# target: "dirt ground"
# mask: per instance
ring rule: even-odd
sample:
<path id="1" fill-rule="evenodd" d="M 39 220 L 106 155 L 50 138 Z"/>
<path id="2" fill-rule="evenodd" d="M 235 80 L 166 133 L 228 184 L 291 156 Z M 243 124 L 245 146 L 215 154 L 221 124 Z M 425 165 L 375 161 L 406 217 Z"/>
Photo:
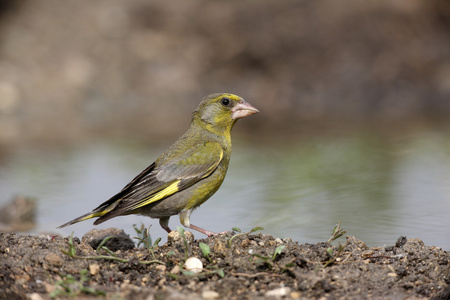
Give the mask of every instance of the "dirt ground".
<path id="1" fill-rule="evenodd" d="M 159 245 L 143 232 L 132 235 L 133 240 L 118 228 L 88 232 L 83 238 L 54 236 L 30 236 L 7 233 L 0 234 L 0 299 L 44 299 L 68 297 L 87 299 L 298 299 L 450 299 L 450 254 L 438 247 L 425 245 L 421 240 L 401 237 L 391 246 L 369 248 L 361 241 L 349 235 L 344 246 L 336 243 L 300 244 L 288 238 L 282 239 L 257 232 L 242 234 L 235 232 L 194 241 L 191 232 L 175 231 L 169 234 L 167 243 Z M 185 260 L 189 257 L 196 257 L 203 263 L 203 270 L 192 268 Z M 105 236 L 115 236 L 102 245 L 98 245 Z"/>

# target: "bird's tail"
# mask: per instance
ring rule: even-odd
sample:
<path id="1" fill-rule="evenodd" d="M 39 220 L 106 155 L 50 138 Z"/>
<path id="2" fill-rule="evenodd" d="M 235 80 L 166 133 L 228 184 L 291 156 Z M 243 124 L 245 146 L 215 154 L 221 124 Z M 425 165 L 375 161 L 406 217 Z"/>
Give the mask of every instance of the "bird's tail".
<path id="1" fill-rule="evenodd" d="M 89 213 L 83 215 L 68 222 L 64 224 L 57 227 L 58 229 L 77 223 L 83 221 L 103 215 L 98 213 L 93 212 L 89 212 Z"/>
<path id="2" fill-rule="evenodd" d="M 118 200 L 114 202 L 113 203 L 106 206 L 106 202 L 97 208 L 92 211 L 72 220 L 64 224 L 57 227 L 59 229 L 79 222 L 87 220 L 92 218 L 101 217 L 108 213 L 112 211 L 119 202 Z M 105 220 L 101 220 L 99 219 L 94 222 L 96 225 L 105 221 L 110 218 L 106 218 Z"/>

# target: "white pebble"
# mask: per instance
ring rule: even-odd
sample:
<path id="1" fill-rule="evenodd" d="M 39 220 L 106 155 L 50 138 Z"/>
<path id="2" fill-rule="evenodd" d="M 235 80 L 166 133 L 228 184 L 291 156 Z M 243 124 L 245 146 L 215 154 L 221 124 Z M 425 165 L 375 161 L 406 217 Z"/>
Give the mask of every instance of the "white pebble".
<path id="1" fill-rule="evenodd" d="M 203 268 L 203 264 L 198 258 L 194 257 L 191 257 L 187 259 L 184 266 L 186 270 L 190 271 L 194 273 L 199 273 L 201 272 Z"/>
<path id="2" fill-rule="evenodd" d="M 265 296 L 268 297 L 283 297 L 287 295 L 290 291 L 290 288 L 286 287 L 282 287 L 266 292 Z"/>
<path id="3" fill-rule="evenodd" d="M 37 293 L 33 293 L 31 294 L 27 297 L 31 300 L 43 300 L 43 298 Z"/>
<path id="4" fill-rule="evenodd" d="M 219 293 L 218 293 L 214 291 L 206 290 L 202 292 L 202 298 L 205 299 L 209 300 L 210 299 L 215 299 L 219 297 L 220 296 Z"/>

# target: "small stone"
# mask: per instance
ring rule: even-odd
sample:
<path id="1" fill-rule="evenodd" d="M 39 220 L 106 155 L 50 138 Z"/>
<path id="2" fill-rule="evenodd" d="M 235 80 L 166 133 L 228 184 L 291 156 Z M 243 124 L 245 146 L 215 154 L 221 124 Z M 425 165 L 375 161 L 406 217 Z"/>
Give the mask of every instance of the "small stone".
<path id="1" fill-rule="evenodd" d="M 241 242 L 241 247 L 244 248 L 249 246 L 250 242 L 250 240 L 248 239 L 246 239 Z"/>
<path id="2" fill-rule="evenodd" d="M 369 257 L 374 255 L 375 251 L 371 250 L 366 250 L 362 252 L 361 255 L 361 256 L 365 257 Z"/>
<path id="3" fill-rule="evenodd" d="M 202 272 L 203 267 L 203 263 L 197 258 L 195 257 L 191 257 L 187 259 L 184 265 L 184 268 L 189 271 L 194 273 L 198 273 Z"/>
<path id="4" fill-rule="evenodd" d="M 94 276 L 98 274 L 100 269 L 99 265 L 97 264 L 92 264 L 90 265 L 89 266 L 89 271 L 92 276 Z"/>
<path id="5" fill-rule="evenodd" d="M 126 250 L 133 249 L 135 246 L 134 242 L 131 239 L 123 230 L 115 228 L 110 228 L 106 229 L 94 229 L 88 232 L 82 237 L 82 241 L 90 245 L 94 249 L 96 249 L 104 239 L 108 237 L 112 237 L 106 242 L 104 246 L 105 246 L 110 250 L 114 252 L 118 250 Z"/>
<path id="6" fill-rule="evenodd" d="M 59 255 L 55 253 L 49 253 L 45 256 L 45 260 L 51 265 L 56 266 L 62 266 L 63 262 L 64 262 L 63 258 Z"/>
<path id="7" fill-rule="evenodd" d="M 33 293 L 28 296 L 30 300 L 43 300 L 43 298 L 37 293 Z"/>
<path id="8" fill-rule="evenodd" d="M 130 284 L 130 280 L 126 279 L 120 284 L 120 288 L 123 290 L 129 290 L 131 285 Z"/>
<path id="9" fill-rule="evenodd" d="M 395 244 L 395 247 L 400 248 L 401 246 L 402 248 L 405 243 L 406 243 L 407 239 L 406 236 L 400 236 L 397 240 Z"/>
<path id="10" fill-rule="evenodd" d="M 167 240 L 168 238 L 167 242 L 168 246 L 172 246 L 176 244 L 184 243 L 183 237 L 182 237 L 178 231 L 171 231 L 168 235 Z M 194 240 L 194 236 L 191 232 L 187 231 L 184 231 L 184 235 L 188 243 L 189 244 L 193 242 Z"/>
<path id="11" fill-rule="evenodd" d="M 290 295 L 291 298 L 296 299 L 300 298 L 301 296 L 301 292 L 291 292 Z"/>
<path id="12" fill-rule="evenodd" d="M 163 288 L 165 287 L 166 279 L 167 278 L 163 278 L 159 280 L 157 284 L 159 287 Z M 179 272 L 179 267 L 178 270 Z"/>
<path id="13" fill-rule="evenodd" d="M 218 293 L 214 291 L 206 290 L 202 292 L 202 298 L 207 299 L 215 299 L 219 297 L 220 296 L 219 293 Z"/>
<path id="14" fill-rule="evenodd" d="M 275 241 L 277 244 L 282 244 L 283 242 L 280 238 L 276 238 Z"/>
<path id="15" fill-rule="evenodd" d="M 154 295 L 153 294 L 149 294 L 145 300 L 154 300 Z"/>
<path id="16" fill-rule="evenodd" d="M 395 251 L 394 250 L 394 246 L 392 245 L 388 246 L 386 246 L 384 250 L 387 252 Z"/>
<path id="17" fill-rule="evenodd" d="M 45 289 L 45 291 L 49 294 L 56 290 L 56 286 L 49 283 L 44 283 Z"/>
<path id="18" fill-rule="evenodd" d="M 268 297 L 282 297 L 286 296 L 290 292 L 290 288 L 286 287 L 283 287 L 279 288 L 266 292 L 265 296 Z"/>
<path id="19" fill-rule="evenodd" d="M 289 243 L 293 242 L 293 239 L 289 237 L 288 237 L 281 240 L 285 243 Z"/>
<path id="20" fill-rule="evenodd" d="M 214 244 L 213 248 L 213 252 L 218 254 L 219 255 L 226 256 L 228 252 L 228 249 L 226 245 L 223 241 L 222 239 L 217 239 Z"/>
<path id="21" fill-rule="evenodd" d="M 179 265 L 175 265 L 170 272 L 172 274 L 178 274 L 180 273 L 180 269 Z"/>
<path id="22" fill-rule="evenodd" d="M 369 248 L 364 242 L 360 240 L 353 236 L 347 236 L 347 243 L 346 248 L 353 250 L 359 249 L 360 250 L 368 250 Z"/>
<path id="23" fill-rule="evenodd" d="M 161 272 L 165 272 L 167 268 L 165 265 L 161 265 L 159 264 L 155 266 L 155 269 Z"/>

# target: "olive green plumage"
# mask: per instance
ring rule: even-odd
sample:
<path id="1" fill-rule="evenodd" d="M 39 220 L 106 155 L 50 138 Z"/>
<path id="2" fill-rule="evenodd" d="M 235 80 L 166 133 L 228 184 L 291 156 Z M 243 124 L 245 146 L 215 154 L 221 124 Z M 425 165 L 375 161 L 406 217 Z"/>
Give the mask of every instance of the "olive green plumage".
<path id="1" fill-rule="evenodd" d="M 202 232 L 209 236 L 215 233 L 190 224 L 190 216 L 193 210 L 207 200 L 218 190 L 226 175 L 232 149 L 230 132 L 232 128 L 238 119 L 258 112 L 258 110 L 236 95 L 225 93 L 207 95 L 193 113 L 191 125 L 187 132 L 182 136 L 152 164 L 137 176 L 117 194 L 92 211 L 69 222 L 60 226 L 59 228 L 92 218 L 99 217 L 93 224 L 99 224 L 116 216 L 132 214 L 139 214 L 160 219 L 160 224 L 166 231 L 170 232 L 168 225 L 170 216 L 179 214 L 181 223 L 187 227 Z"/>

